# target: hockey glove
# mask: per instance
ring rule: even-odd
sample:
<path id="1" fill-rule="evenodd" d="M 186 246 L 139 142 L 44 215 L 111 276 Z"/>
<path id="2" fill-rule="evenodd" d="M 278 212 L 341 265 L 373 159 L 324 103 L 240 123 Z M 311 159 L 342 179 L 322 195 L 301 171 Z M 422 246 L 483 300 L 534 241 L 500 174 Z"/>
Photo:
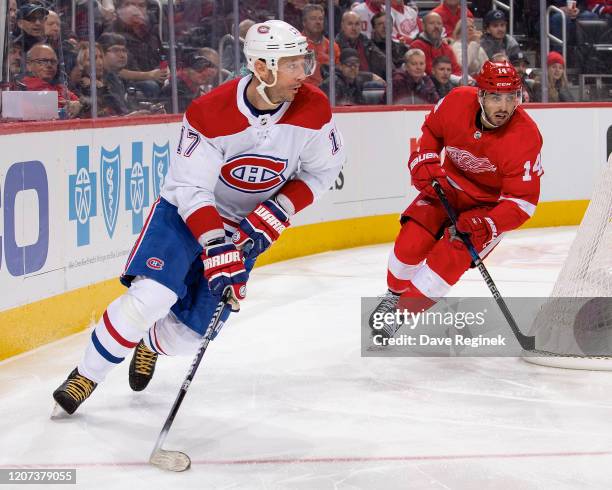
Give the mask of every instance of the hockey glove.
<path id="1" fill-rule="evenodd" d="M 282 232 L 290 226 L 289 216 L 274 200 L 270 199 L 258 205 L 255 210 L 242 220 L 232 238 L 233 243 L 244 252 L 245 259 L 251 259 L 256 257 L 270 247 L 273 242 L 277 240 Z"/>
<path id="2" fill-rule="evenodd" d="M 245 298 L 246 294 L 246 283 L 248 279 L 248 274 L 245 269 L 241 252 L 237 250 L 236 246 L 230 243 L 223 243 L 225 242 L 207 245 L 201 255 L 204 266 L 204 275 L 208 282 L 209 288 L 213 295 L 220 297 L 228 286 L 232 289 L 233 302 L 231 302 L 233 311 L 239 311 L 239 301 Z"/>
<path id="3" fill-rule="evenodd" d="M 420 191 L 433 198 L 438 198 L 431 185 L 434 179 L 440 182 L 443 187 L 446 180 L 446 173 L 441 164 L 439 153 L 434 152 L 414 152 L 411 156 L 409 163 L 409 168 L 411 175 L 412 184 Z"/>
<path id="4" fill-rule="evenodd" d="M 468 234 L 473 244 L 478 251 L 482 250 L 493 240 L 498 237 L 497 228 L 494 221 L 488 214 L 489 209 L 478 208 L 466 211 L 460 214 L 457 221 L 457 230 L 462 233 Z"/>

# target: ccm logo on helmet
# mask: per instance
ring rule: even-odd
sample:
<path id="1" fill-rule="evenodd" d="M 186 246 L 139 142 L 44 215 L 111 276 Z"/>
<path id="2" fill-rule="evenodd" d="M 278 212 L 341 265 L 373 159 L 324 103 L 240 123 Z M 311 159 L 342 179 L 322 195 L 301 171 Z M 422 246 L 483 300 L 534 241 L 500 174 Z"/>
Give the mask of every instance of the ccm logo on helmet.
<path id="1" fill-rule="evenodd" d="M 257 31 L 262 34 L 266 34 L 270 32 L 270 27 L 265 25 L 262 25 L 258 27 Z"/>
<path id="2" fill-rule="evenodd" d="M 249 193 L 254 193 L 267 192 L 283 184 L 287 180 L 283 174 L 287 166 L 287 159 L 281 159 L 270 156 L 251 154 L 239 155 L 228 160 L 221 170 L 220 177 L 223 183 L 232 188 L 239 191 Z"/>
<path id="3" fill-rule="evenodd" d="M 147 260 L 146 264 L 150 269 L 157 270 L 162 270 L 164 266 L 164 262 L 163 260 L 156 257 L 152 257 Z"/>

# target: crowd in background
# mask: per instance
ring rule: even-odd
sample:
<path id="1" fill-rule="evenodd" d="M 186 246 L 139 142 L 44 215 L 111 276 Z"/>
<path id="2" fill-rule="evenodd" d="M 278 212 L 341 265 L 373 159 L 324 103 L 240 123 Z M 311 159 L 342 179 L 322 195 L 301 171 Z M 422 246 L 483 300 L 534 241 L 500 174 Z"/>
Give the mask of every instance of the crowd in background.
<path id="1" fill-rule="evenodd" d="M 283 7 L 283 18 L 303 32 L 318 61 L 315 73 L 306 80 L 329 94 L 333 82 L 336 105 L 384 104 L 390 89 L 394 104 L 428 104 L 436 102 L 465 79 L 470 85 L 486 59 L 507 60 L 515 66 L 524 79 L 523 100 L 531 103 L 541 101 L 539 26 L 537 2 L 514 0 L 514 35 L 510 35 L 509 18 L 504 10 L 493 10 L 491 0 L 472 0 L 467 13 L 467 77 L 463 77 L 460 11 L 460 0 L 441 0 L 440 4 L 426 9 L 417 1 L 391 0 L 391 11 L 386 13 L 384 0 L 367 0 L 363 2 L 335 1 L 333 14 L 334 40 L 329 39 L 327 0 L 287 0 Z M 88 14 L 88 0 L 8 0 L 8 41 L 4 61 L 2 90 L 50 90 L 58 92 L 58 112 L 61 118 L 91 118 L 93 92 L 97 98 L 97 117 L 173 113 L 167 2 L 156 0 L 94 0 L 95 80 L 91 80 Z M 250 25 L 278 17 L 276 0 L 239 1 L 239 53 L 234 52 L 232 1 L 222 0 L 174 0 L 177 110 L 182 113 L 193 99 L 206 93 L 228 79 L 243 74 L 235 68 L 245 64 L 241 43 Z M 585 51 L 588 46 L 612 44 L 612 0 L 548 0 L 547 4 L 558 7 L 550 17 L 550 32 L 560 38 L 564 17 L 567 28 L 567 60 L 560 45 L 553 43 L 546 59 L 548 98 L 550 102 L 578 101 L 577 78 L 581 73 L 601 74 L 611 88 L 610 51 Z M 386 24 L 391 24 L 391 53 L 386 53 Z M 612 100 L 610 89 L 596 96 L 601 100 Z M 585 24 L 598 38 L 585 40 Z M 387 54 L 391 59 L 392 73 L 387 76 Z M 334 60 L 334 77 L 330 72 L 330 58 Z"/>

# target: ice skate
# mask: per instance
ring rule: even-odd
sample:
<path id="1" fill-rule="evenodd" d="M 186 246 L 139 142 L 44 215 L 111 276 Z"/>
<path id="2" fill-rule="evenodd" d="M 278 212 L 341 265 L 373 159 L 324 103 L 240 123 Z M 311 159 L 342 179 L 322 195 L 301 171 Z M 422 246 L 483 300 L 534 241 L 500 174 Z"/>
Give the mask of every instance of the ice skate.
<path id="1" fill-rule="evenodd" d="M 144 390 L 152 378 L 154 372 L 158 354 L 150 350 L 141 339 L 135 350 L 129 368 L 129 384 L 132 390 L 136 391 L 140 391 Z"/>
<path id="2" fill-rule="evenodd" d="M 396 312 L 400 295 L 388 291 L 380 297 L 380 301 L 371 314 L 369 318 L 369 325 L 372 330 L 372 335 L 381 335 L 385 338 L 392 338 L 399 327 L 395 322 L 385 322 L 381 320 L 388 313 Z"/>
<path id="3" fill-rule="evenodd" d="M 98 384 L 80 374 L 76 367 L 69 375 L 65 382 L 53 392 L 53 397 L 58 405 L 68 414 L 73 414 L 82 403 L 89 397 Z M 57 411 L 54 411 L 54 415 L 57 415 Z"/>

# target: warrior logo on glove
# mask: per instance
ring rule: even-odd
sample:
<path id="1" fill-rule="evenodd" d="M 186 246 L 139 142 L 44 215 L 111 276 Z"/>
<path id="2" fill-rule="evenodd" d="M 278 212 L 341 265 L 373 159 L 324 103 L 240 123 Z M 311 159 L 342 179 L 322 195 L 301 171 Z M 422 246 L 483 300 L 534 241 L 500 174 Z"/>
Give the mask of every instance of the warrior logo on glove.
<path id="1" fill-rule="evenodd" d="M 246 259 L 250 259 L 256 257 L 270 247 L 274 241 L 276 241 L 284 230 L 290 226 L 288 214 L 272 199 L 264 202 L 257 206 L 254 211 L 244 218 L 235 232 L 232 237 L 232 241 L 238 248 L 242 250 Z"/>

